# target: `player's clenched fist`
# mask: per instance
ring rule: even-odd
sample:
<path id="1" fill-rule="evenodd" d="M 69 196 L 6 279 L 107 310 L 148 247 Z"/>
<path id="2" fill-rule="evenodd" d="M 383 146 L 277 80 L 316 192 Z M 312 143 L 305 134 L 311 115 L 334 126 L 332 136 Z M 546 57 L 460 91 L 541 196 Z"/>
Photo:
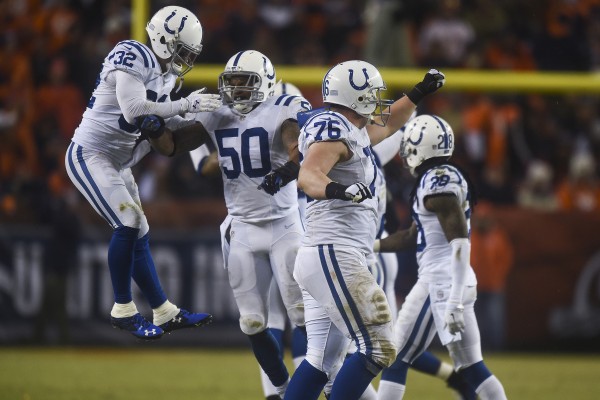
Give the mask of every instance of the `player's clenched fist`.
<path id="1" fill-rule="evenodd" d="M 445 84 L 445 75 L 440 71 L 436 69 L 430 69 L 425 75 L 423 80 L 415 85 L 411 91 L 407 93 L 407 97 L 415 104 L 417 104 L 426 96 L 436 91 Z"/>
<path id="2" fill-rule="evenodd" d="M 288 161 L 286 164 L 272 171 L 265 176 L 262 182 L 258 187 L 259 190 L 264 190 L 267 194 L 273 195 L 279 191 L 284 186 L 293 180 L 297 179 L 299 171 L 299 165 L 292 161 Z"/>
<path id="3" fill-rule="evenodd" d="M 331 199 L 350 200 L 355 203 L 359 203 L 365 200 L 373 197 L 372 193 L 368 186 L 362 182 L 358 182 L 348 186 L 343 185 L 336 182 L 330 182 L 326 187 L 325 193 L 327 198 Z"/>

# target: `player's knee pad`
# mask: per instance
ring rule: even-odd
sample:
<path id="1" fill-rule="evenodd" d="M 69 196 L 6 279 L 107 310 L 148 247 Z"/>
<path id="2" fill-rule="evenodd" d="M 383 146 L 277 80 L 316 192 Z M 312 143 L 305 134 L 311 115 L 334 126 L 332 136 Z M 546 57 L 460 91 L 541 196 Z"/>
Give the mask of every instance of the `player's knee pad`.
<path id="1" fill-rule="evenodd" d="M 301 302 L 291 306 L 291 307 L 287 309 L 288 315 L 293 326 L 299 326 L 297 327 L 305 326 L 304 311 L 304 306 L 303 302 Z"/>
<path id="2" fill-rule="evenodd" d="M 482 361 L 483 359 L 479 342 L 473 343 L 469 345 L 465 345 L 464 340 L 463 341 L 448 343 L 447 348 L 452 359 L 456 370 L 466 369 Z"/>
<path id="3" fill-rule="evenodd" d="M 259 333 L 263 331 L 267 328 L 266 323 L 265 316 L 258 314 L 249 314 L 247 315 L 242 315 L 239 320 L 240 328 L 244 334 L 249 335 L 253 335 Z"/>
<path id="4" fill-rule="evenodd" d="M 132 203 L 126 202 L 128 203 L 121 203 L 119 206 L 119 213 L 118 215 L 120 220 L 123 225 L 137 229 L 140 229 L 140 238 L 146 233 L 141 233 L 141 229 L 144 224 L 147 226 L 146 218 L 141 208 L 138 204 L 131 202 Z"/>
<path id="5" fill-rule="evenodd" d="M 380 325 L 372 325 L 367 327 L 367 331 L 370 337 L 371 346 L 369 355 L 367 356 L 376 364 L 384 368 L 390 366 L 395 361 L 397 353 L 397 348 L 394 341 L 392 325 L 390 322 Z M 366 355 L 365 349 L 360 351 Z M 362 350 L 366 348 L 366 346 L 361 346 Z"/>
<path id="6" fill-rule="evenodd" d="M 383 290 L 378 286 L 374 287 L 369 287 L 366 292 L 366 307 L 364 307 L 365 312 L 363 315 L 364 323 L 366 324 L 381 325 L 392 322 L 392 316 L 388 301 Z"/>
<path id="7" fill-rule="evenodd" d="M 146 235 L 149 231 L 149 225 L 146 217 L 144 213 L 142 216 L 142 217 L 140 229 L 138 236 L 138 238 L 140 238 Z"/>

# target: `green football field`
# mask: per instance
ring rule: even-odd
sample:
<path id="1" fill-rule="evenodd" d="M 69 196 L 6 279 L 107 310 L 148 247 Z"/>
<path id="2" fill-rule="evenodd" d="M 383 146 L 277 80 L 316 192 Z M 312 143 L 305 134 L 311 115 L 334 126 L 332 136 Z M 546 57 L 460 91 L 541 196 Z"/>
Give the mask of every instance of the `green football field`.
<path id="1" fill-rule="evenodd" d="M 0 348 L 0 400 L 142 400 L 155 399 L 178 400 L 258 400 L 263 399 L 257 367 L 251 354 L 248 350 L 209 349 L 79 348 L 6 348 Z M 600 355 L 506 354 L 486 355 L 486 362 L 503 383 L 509 399 L 546 400 L 600 400 Z M 409 372 L 406 399 L 455 399 L 440 380 L 415 372 Z"/>

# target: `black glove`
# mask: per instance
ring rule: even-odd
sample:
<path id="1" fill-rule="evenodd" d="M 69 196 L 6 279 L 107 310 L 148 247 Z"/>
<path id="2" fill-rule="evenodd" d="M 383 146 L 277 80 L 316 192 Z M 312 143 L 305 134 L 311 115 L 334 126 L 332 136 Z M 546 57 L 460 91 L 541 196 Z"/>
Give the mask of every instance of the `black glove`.
<path id="1" fill-rule="evenodd" d="M 164 132 L 165 122 L 163 118 L 157 115 L 143 115 L 135 118 L 135 123 L 136 127 L 140 130 L 143 135 L 152 139 L 155 139 L 161 136 Z"/>
<path id="2" fill-rule="evenodd" d="M 299 171 L 299 166 L 292 161 L 288 161 L 286 164 L 272 171 L 265 176 L 262 182 L 258 187 L 259 190 L 264 190 L 267 194 L 273 195 L 279 191 L 284 186 L 293 180 L 297 179 Z"/>
<path id="3" fill-rule="evenodd" d="M 367 185 L 361 182 L 358 182 L 348 186 L 343 185 L 336 182 L 330 182 L 326 187 L 325 194 L 328 199 L 332 199 L 349 200 L 355 203 L 359 203 L 365 200 L 373 197 L 371 191 Z"/>
<path id="4" fill-rule="evenodd" d="M 441 72 L 436 69 L 430 69 L 421 82 L 417 83 L 411 91 L 407 93 L 407 97 L 416 105 L 427 95 L 431 94 L 444 85 L 445 81 L 445 75 Z"/>

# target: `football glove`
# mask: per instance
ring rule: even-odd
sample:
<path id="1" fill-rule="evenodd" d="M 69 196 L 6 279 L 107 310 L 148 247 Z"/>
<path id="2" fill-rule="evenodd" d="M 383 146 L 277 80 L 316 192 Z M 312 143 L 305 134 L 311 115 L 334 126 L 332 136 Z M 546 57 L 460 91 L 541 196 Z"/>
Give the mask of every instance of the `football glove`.
<path id="1" fill-rule="evenodd" d="M 206 87 L 193 92 L 187 97 L 182 99 L 182 106 L 181 113 L 189 112 L 193 113 L 204 112 L 210 112 L 214 111 L 219 108 L 222 104 L 220 95 L 216 94 L 212 94 L 204 93 L 206 91 Z"/>
<path id="2" fill-rule="evenodd" d="M 350 200 L 354 203 L 359 203 L 365 200 L 373 197 L 373 196 L 368 186 L 361 182 L 358 182 L 348 186 L 343 185 L 336 182 L 330 182 L 326 187 L 325 194 L 327 199 L 331 199 Z"/>
<path id="3" fill-rule="evenodd" d="M 462 304 L 457 304 L 449 302 L 446 307 L 445 316 L 445 327 L 447 327 L 450 333 L 453 335 L 460 332 L 463 332 L 465 328 L 464 313 L 464 308 Z"/>
<path id="4" fill-rule="evenodd" d="M 299 171 L 299 166 L 292 161 L 288 161 L 286 164 L 272 171 L 265 176 L 262 182 L 258 187 L 258 190 L 264 190 L 267 194 L 273 195 L 279 191 L 284 186 L 293 180 L 297 179 Z"/>
<path id="5" fill-rule="evenodd" d="M 407 95 L 407 96 L 414 104 L 418 104 L 424 97 L 436 91 L 445 84 L 445 76 L 442 72 L 435 69 L 430 69 L 425 75 L 423 80 L 415 85 Z"/>
<path id="6" fill-rule="evenodd" d="M 157 115 L 143 115 L 135 118 L 135 124 L 138 129 L 140 129 L 142 135 L 151 139 L 155 139 L 161 136 L 164 132 L 165 122 L 163 118 Z"/>

